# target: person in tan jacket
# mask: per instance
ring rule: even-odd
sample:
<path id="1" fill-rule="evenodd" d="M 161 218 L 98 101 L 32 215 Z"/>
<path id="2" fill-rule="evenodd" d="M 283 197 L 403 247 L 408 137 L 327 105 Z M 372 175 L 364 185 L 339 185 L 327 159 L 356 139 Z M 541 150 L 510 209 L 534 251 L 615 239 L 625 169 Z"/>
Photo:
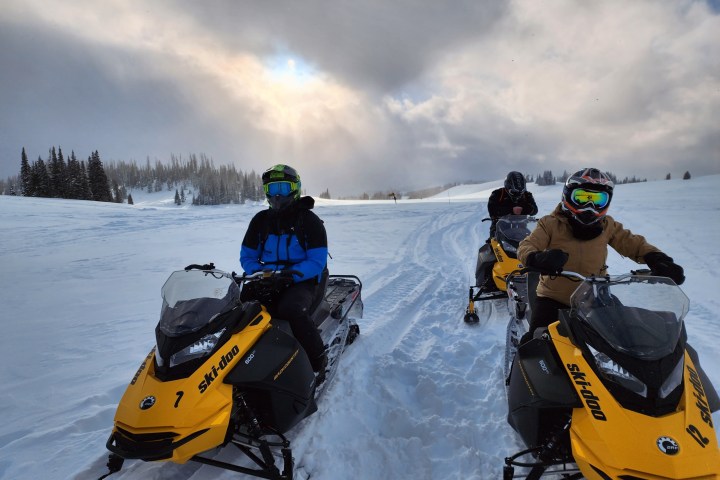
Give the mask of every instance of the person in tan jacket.
<path id="1" fill-rule="evenodd" d="M 525 266 L 539 269 L 542 274 L 537 289 L 537 297 L 532 309 L 530 332 L 540 327 L 544 327 L 557 320 L 559 309 L 569 307 L 571 295 L 577 286 L 577 282 L 553 275 L 563 270 L 573 271 L 586 276 L 607 274 L 608 245 L 624 256 L 648 265 L 655 275 L 669 277 L 679 285 L 685 280 L 683 268 L 640 235 L 634 234 L 607 213 L 613 193 L 614 185 L 609 176 L 594 168 L 585 168 L 568 177 L 563 190 L 561 202 L 552 213 L 541 218 L 533 232 L 519 244 L 518 258 Z"/>

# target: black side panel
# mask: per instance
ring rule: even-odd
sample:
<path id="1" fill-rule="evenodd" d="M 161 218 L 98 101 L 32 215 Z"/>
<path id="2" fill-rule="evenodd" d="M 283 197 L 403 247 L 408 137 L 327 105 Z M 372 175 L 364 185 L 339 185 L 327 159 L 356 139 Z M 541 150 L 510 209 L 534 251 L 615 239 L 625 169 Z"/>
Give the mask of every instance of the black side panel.
<path id="1" fill-rule="evenodd" d="M 549 405 L 556 406 L 562 406 L 577 407 L 581 406 L 574 387 L 571 383 L 564 368 L 557 357 L 551 340 L 542 338 L 534 338 L 519 347 L 518 352 L 518 357 L 525 375 L 537 397 Z"/>
<path id="2" fill-rule="evenodd" d="M 582 406 L 570 382 L 564 369 L 557 360 L 550 339 L 535 338 L 521 345 L 513 362 L 508 389 L 508 422 L 521 436 L 528 447 L 540 446 L 551 432 L 566 422 L 572 408 Z"/>
<path id="3" fill-rule="evenodd" d="M 225 377 L 224 382 L 234 385 L 245 394 L 245 398 L 263 423 L 269 424 L 284 433 L 304 418 L 316 410 L 316 405 L 313 399 L 314 374 L 306 354 L 295 338 L 283 328 L 274 326 L 262 336 L 252 349 L 243 357 L 235 368 Z"/>

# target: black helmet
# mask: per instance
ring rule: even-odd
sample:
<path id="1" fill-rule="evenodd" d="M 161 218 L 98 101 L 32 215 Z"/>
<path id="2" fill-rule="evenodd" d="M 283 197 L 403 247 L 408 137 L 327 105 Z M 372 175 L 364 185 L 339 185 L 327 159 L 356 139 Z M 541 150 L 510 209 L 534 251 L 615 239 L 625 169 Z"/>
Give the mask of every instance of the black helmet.
<path id="1" fill-rule="evenodd" d="M 570 216 L 583 225 L 591 225 L 601 220 L 606 214 L 613 194 L 614 184 L 608 175 L 595 168 L 586 168 L 571 175 L 567 180 L 563 189 L 561 206 Z"/>
<path id="2" fill-rule="evenodd" d="M 508 172 L 504 185 L 504 187 L 513 201 L 518 201 L 523 194 L 525 193 L 526 189 L 526 182 L 524 177 L 521 173 L 516 171 Z"/>
<path id="3" fill-rule="evenodd" d="M 288 165 L 278 164 L 265 171 L 262 176 L 263 188 L 270 207 L 274 209 L 281 210 L 287 207 L 300 198 L 301 182 L 300 177 L 296 170 Z"/>

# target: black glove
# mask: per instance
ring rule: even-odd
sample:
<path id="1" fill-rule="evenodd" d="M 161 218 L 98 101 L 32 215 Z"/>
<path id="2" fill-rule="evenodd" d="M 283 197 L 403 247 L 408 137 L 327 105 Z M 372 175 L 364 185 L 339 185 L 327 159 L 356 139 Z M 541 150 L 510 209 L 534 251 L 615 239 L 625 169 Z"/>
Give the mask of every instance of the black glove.
<path id="1" fill-rule="evenodd" d="M 261 278 L 245 283 L 241 293 L 241 301 L 256 300 L 267 307 L 275 305 L 281 295 L 287 288 L 293 284 L 292 274 L 285 275 L 285 272 L 278 272 L 265 278 Z"/>
<path id="2" fill-rule="evenodd" d="M 274 275 L 273 279 L 275 288 L 280 292 L 284 290 L 294 283 L 293 275 L 291 271 L 283 270 Z"/>
<path id="3" fill-rule="evenodd" d="M 567 261 L 569 257 L 568 253 L 558 249 L 552 249 L 539 252 L 533 252 L 527 257 L 526 266 L 535 268 L 546 274 L 556 274 L 561 272 L 563 267 Z"/>
<path id="4" fill-rule="evenodd" d="M 677 285 L 681 285 L 685 279 L 683 268 L 675 263 L 672 258 L 661 252 L 652 252 L 644 255 L 644 260 L 654 275 L 668 277 L 674 281 Z"/>
<path id="5" fill-rule="evenodd" d="M 287 279 L 288 278 L 292 279 L 294 273 L 299 273 L 297 274 L 301 273 L 293 270 L 282 270 L 274 274 L 278 277 Z"/>

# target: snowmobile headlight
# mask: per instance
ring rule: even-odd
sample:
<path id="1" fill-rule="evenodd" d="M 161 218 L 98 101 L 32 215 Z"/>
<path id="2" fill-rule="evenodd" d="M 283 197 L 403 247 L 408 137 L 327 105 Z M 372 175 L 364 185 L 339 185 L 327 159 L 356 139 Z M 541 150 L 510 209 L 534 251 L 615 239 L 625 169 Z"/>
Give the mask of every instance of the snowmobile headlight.
<path id="1" fill-rule="evenodd" d="M 605 354 L 600 352 L 588 345 L 590 351 L 600 372 L 606 379 L 618 384 L 635 393 L 646 398 L 647 396 L 647 386 L 624 368 Z"/>
<path id="2" fill-rule="evenodd" d="M 673 391 L 678 387 L 683 380 L 684 366 L 684 359 L 682 356 L 673 370 L 664 382 L 660 388 L 658 393 L 660 398 L 665 398 Z"/>
<path id="3" fill-rule="evenodd" d="M 514 245 L 509 242 L 505 240 L 502 240 L 501 243 L 503 249 L 506 253 L 510 254 L 517 254 L 517 249 Z"/>
<path id="4" fill-rule="evenodd" d="M 216 333 L 206 335 L 194 343 L 177 352 L 170 357 L 169 367 L 171 368 L 178 365 L 207 355 L 213 351 L 217 344 L 219 339 L 225 330 L 224 328 Z"/>

